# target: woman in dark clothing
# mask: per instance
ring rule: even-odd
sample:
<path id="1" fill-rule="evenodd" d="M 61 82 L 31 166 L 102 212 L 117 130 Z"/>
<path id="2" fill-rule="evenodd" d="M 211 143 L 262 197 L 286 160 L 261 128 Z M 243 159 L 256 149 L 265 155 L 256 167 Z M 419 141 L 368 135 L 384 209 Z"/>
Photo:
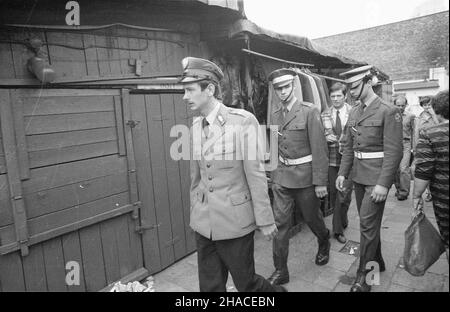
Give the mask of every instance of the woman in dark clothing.
<path id="1" fill-rule="evenodd" d="M 432 106 L 438 118 L 438 124 L 425 129 L 420 132 L 415 153 L 416 164 L 413 197 L 413 207 L 416 207 L 418 202 L 422 200 L 422 195 L 429 183 L 432 196 L 433 207 L 439 230 L 446 246 L 447 258 L 448 260 L 449 232 L 449 134 L 449 92 L 446 90 L 439 93 L 432 99 Z"/>

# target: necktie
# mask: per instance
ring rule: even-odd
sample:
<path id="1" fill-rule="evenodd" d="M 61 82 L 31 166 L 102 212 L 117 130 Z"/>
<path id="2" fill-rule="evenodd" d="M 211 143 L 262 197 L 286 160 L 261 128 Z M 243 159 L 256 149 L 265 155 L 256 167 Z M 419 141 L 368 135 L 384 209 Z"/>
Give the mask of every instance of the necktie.
<path id="1" fill-rule="evenodd" d="M 202 123 L 202 127 L 206 137 L 208 137 L 209 132 L 208 125 L 209 127 L 209 123 L 206 118 L 203 118 Z"/>
<path id="2" fill-rule="evenodd" d="M 282 111 L 283 117 L 283 124 L 285 121 L 286 117 L 288 113 L 288 111 L 286 107 L 283 107 Z"/>
<path id="3" fill-rule="evenodd" d="M 338 109 L 336 112 L 336 123 L 335 128 L 336 134 L 339 138 L 341 136 L 342 130 L 342 126 L 340 117 L 340 113 Z"/>

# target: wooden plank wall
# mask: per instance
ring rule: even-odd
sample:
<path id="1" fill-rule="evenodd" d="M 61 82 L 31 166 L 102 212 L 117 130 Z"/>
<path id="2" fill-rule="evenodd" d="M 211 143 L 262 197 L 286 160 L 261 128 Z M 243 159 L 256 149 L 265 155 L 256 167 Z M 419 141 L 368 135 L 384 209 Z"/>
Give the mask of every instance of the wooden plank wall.
<path id="1" fill-rule="evenodd" d="M 31 238 L 44 237 L 41 242 L 31 245 L 29 256 L 21 257 L 19 251 L 0 256 L 0 291 L 22 290 L 33 291 L 93 291 L 98 290 L 143 266 L 141 241 L 139 234 L 135 232 L 135 224 L 129 213 L 95 223 L 90 226 L 67 226 L 130 205 L 128 182 L 127 158 L 119 155 L 119 134 L 117 123 L 123 123 L 123 118 L 118 113 L 113 97 L 119 95 L 119 90 L 10 90 L 22 104 L 25 135 L 30 168 L 30 178 L 22 182 L 28 220 L 28 229 Z M 0 247 L 16 242 L 6 175 L 2 174 L 0 178 Z M 65 266 L 68 261 L 79 261 L 82 271 L 82 283 L 78 286 L 66 286 L 65 280 L 66 271 Z"/>
<path id="2" fill-rule="evenodd" d="M 148 148 L 139 155 L 140 142 L 135 143 L 137 164 L 145 167 L 145 171 L 138 167 L 139 187 L 147 187 L 154 192 L 139 192 L 148 205 L 144 215 L 147 225 L 154 225 L 154 229 L 145 231 L 142 237 L 146 250 L 142 253 L 141 236 L 135 232 L 135 224 L 129 213 L 83 227 L 63 228 L 68 224 L 110 211 L 130 203 L 126 160 L 123 149 L 124 143 L 118 123 L 123 117 L 117 115 L 119 106 L 113 99 L 121 94 L 116 90 L 30 90 L 11 90 L 15 108 L 20 101 L 22 115 L 25 157 L 20 163 L 25 169 L 22 184 L 27 212 L 29 233 L 33 237 L 44 235 L 42 242 L 31 244 L 29 257 L 22 257 L 18 251 L 0 255 L 0 291 L 44 290 L 91 291 L 99 290 L 113 281 L 142 267 L 144 261 L 151 272 L 159 271 L 195 249 L 192 233 L 188 226 L 189 206 L 189 170 L 187 162 L 173 163 L 167 154 L 170 144 L 168 132 L 172 124 L 187 121 L 185 106 L 178 106 L 181 98 L 170 95 L 141 95 L 138 103 L 132 102 L 146 112 L 142 115 L 133 111 L 133 119 L 143 116 L 148 124 L 145 137 L 141 138 Z M 129 59 L 141 59 L 143 76 L 180 75 L 181 61 L 186 55 L 208 58 L 208 50 L 195 36 L 167 33 L 121 29 L 107 35 L 41 31 L 19 31 L 7 34 L 11 40 L 23 40 L 36 37 L 50 43 L 59 43 L 86 48 L 82 50 L 50 45 L 44 48 L 48 60 L 57 73 L 57 79 L 71 79 L 134 75 L 135 69 L 130 63 Z M 1 42 L 0 47 L 0 61 L 5 65 L 0 72 L 0 79 L 33 78 L 26 68 L 26 62 L 32 54 L 21 44 Z M 14 243 L 15 237 L 2 139 L 0 135 L 0 247 Z M 64 283 L 67 261 L 78 261 L 81 266 L 81 285 L 69 287 Z M 121 50 L 116 47 L 142 50 Z M 92 45 L 103 47 L 87 48 Z M 54 228 L 60 231 L 52 234 Z M 182 41 L 181 45 L 172 41 Z"/>
<path id="3" fill-rule="evenodd" d="M 134 61 L 138 58 L 142 63 L 142 69 L 141 76 L 162 76 L 181 75 L 181 61 L 188 53 L 192 56 L 203 57 L 207 55 L 207 49 L 205 44 L 200 44 L 195 36 L 171 32 L 144 31 L 126 28 L 116 28 L 105 34 L 99 34 L 94 32 L 88 33 L 44 31 L 8 31 L 7 36 L 11 41 L 22 41 L 34 38 L 38 38 L 49 44 L 42 49 L 49 63 L 56 73 L 57 79 L 64 80 L 75 80 L 81 78 L 90 78 L 120 76 L 137 76 Z M 27 69 L 27 60 L 34 55 L 21 44 L 0 42 L 0 57 L 1 63 L 6 65 L 0 73 L 0 78 L 35 78 Z M 53 44 L 58 44 L 66 46 L 57 46 Z"/>

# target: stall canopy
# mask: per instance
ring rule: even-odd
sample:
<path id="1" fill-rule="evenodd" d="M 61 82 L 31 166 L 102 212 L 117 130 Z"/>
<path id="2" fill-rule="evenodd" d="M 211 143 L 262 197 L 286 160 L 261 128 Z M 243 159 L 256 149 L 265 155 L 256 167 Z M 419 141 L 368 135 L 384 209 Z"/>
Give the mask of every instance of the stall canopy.
<path id="1" fill-rule="evenodd" d="M 305 55 L 301 55 L 303 62 L 312 63 L 318 65 L 333 65 L 361 66 L 367 64 L 367 63 L 351 59 L 337 54 L 327 50 L 312 42 L 309 38 L 300 36 L 285 34 L 281 34 L 265 29 L 246 19 L 242 19 L 235 22 L 229 30 L 229 38 L 235 38 L 247 33 L 251 36 L 253 45 L 265 49 L 271 50 L 272 54 L 278 54 L 273 50 L 278 50 L 278 53 L 285 54 L 291 49 L 296 52 L 297 56 L 299 53 L 298 49 L 303 50 Z M 284 51 L 281 49 L 279 44 L 285 45 L 288 51 Z M 291 55 L 295 58 L 295 53 Z"/>

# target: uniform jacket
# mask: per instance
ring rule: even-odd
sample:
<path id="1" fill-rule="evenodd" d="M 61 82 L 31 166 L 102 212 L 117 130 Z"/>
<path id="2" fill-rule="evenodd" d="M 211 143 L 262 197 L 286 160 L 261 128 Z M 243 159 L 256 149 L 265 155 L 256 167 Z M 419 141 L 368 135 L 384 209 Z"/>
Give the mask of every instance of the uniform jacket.
<path id="1" fill-rule="evenodd" d="M 353 181 L 360 184 L 373 186 L 380 185 L 390 188 L 394 180 L 395 175 L 403 155 L 403 140 L 402 117 L 399 109 L 377 97 L 363 112 L 361 104 L 357 105 L 351 110 L 347 124 L 345 144 L 339 174 L 347 178 L 353 166 Z M 384 152 L 384 158 L 374 159 L 367 159 L 361 160 L 354 157 L 354 151 L 365 152 Z"/>
<path id="2" fill-rule="evenodd" d="M 288 188 L 306 188 L 312 185 L 321 186 L 327 185 L 328 173 L 328 151 L 323 128 L 318 110 L 314 108 L 313 104 L 297 101 L 293 105 L 286 117 L 283 124 L 283 118 L 281 106 L 272 114 L 272 125 L 279 125 L 279 134 L 278 141 L 279 155 L 288 159 L 295 159 L 307 156 L 312 155 L 313 160 L 309 163 L 291 166 L 287 166 L 280 162 L 276 170 L 272 174 L 272 178 L 273 182 Z"/>
<path id="3" fill-rule="evenodd" d="M 202 143 L 201 149 L 193 148 L 194 158 L 191 162 L 191 183 L 190 194 L 191 204 L 190 225 L 192 229 L 205 237 L 215 240 L 231 239 L 241 237 L 253 231 L 259 226 L 274 224 L 274 218 L 269 199 L 266 175 L 259 156 L 247 157 L 242 147 L 243 141 L 256 142 L 256 130 L 259 124 L 254 115 L 244 110 L 230 108 L 220 103 L 220 108 L 213 126 L 217 127 L 218 133 L 211 134 Z M 191 137 L 201 132 L 201 124 L 202 116 L 194 120 Z M 233 126 L 241 126 L 235 135 Z"/>

